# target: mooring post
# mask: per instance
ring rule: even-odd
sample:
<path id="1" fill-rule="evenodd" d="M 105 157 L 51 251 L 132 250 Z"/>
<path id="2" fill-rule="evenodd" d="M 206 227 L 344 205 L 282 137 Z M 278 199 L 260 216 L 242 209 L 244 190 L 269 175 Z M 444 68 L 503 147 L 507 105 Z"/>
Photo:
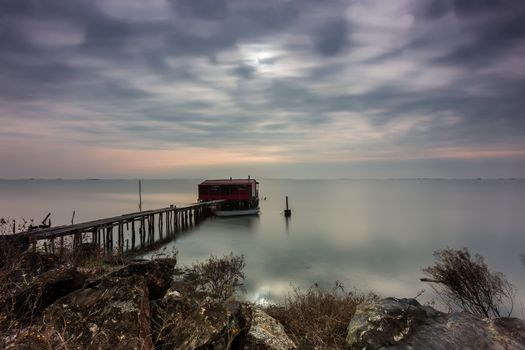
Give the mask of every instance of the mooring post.
<path id="1" fill-rule="evenodd" d="M 285 208 L 284 213 L 285 217 L 290 217 L 291 215 L 291 210 L 289 209 L 288 196 L 286 196 L 286 210 Z"/>

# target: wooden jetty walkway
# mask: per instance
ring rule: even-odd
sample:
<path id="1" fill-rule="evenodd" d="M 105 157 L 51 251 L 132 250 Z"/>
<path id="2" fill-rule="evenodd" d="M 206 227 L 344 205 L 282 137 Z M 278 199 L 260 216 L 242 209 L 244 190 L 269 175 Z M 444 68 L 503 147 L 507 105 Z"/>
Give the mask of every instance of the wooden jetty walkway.
<path id="1" fill-rule="evenodd" d="M 164 208 L 143 211 L 76 224 L 33 229 L 18 234 L 28 236 L 35 251 L 39 246 L 46 251 L 62 253 L 66 247 L 74 249 L 84 243 L 95 243 L 107 254 L 116 252 L 123 253 L 146 248 L 160 242 L 171 239 L 175 233 L 188 229 L 211 215 L 210 206 L 220 203 L 222 200 L 202 202 L 183 206 L 172 206 Z"/>

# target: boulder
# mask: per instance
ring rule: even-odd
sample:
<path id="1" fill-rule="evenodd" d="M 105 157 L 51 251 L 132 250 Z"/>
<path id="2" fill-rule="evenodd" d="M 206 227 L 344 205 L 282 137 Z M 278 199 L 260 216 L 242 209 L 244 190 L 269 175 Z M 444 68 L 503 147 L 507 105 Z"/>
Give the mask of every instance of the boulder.
<path id="1" fill-rule="evenodd" d="M 250 309 L 242 303 L 230 300 L 223 301 L 207 297 L 201 298 L 192 294 L 186 294 L 170 288 L 163 299 L 152 302 L 152 333 L 156 348 L 163 349 L 177 349 L 182 350 L 205 349 L 217 350 L 231 348 L 236 349 L 241 348 L 241 343 L 244 339 L 250 323 L 251 315 Z"/>
<path id="2" fill-rule="evenodd" d="M 109 277 L 121 277 L 119 278 L 134 276 L 142 276 L 145 280 L 148 287 L 150 300 L 155 300 L 163 297 L 171 284 L 174 273 L 174 269 L 176 264 L 176 258 L 164 258 L 160 259 L 133 262 L 118 270 L 111 273 Z"/>
<path id="3" fill-rule="evenodd" d="M 57 301 L 46 310 L 45 318 L 68 342 L 68 349 L 141 349 L 145 350 L 153 348 L 150 332 L 150 313 L 147 283 L 142 276 L 131 276 L 129 277 L 110 277 L 103 280 L 96 286 L 76 291 Z"/>
<path id="4" fill-rule="evenodd" d="M 26 286 L 8 295 L 4 296 L 0 300 L 0 309 L 2 313 L 22 319 L 31 318 L 35 316 L 40 315 L 43 310 L 57 300 L 80 288 L 82 288 L 87 277 L 73 268 L 61 268 L 48 271 L 38 276 Z"/>
<path id="5" fill-rule="evenodd" d="M 296 347 L 295 343 L 291 340 L 285 332 L 283 326 L 276 320 L 257 307 L 252 308 L 252 318 L 251 325 L 247 334 L 246 337 L 245 349 L 286 350 L 295 349 Z"/>
<path id="6" fill-rule="evenodd" d="M 415 299 L 402 299 L 388 298 L 375 302 L 359 305 L 348 327 L 347 342 L 351 349 L 394 349 L 398 350 L 419 349 L 439 350 L 460 349 L 525 349 L 525 321 L 512 318 L 503 318 L 492 320 L 481 319 L 466 312 L 449 313 L 441 313 L 430 307 L 420 305 Z"/>

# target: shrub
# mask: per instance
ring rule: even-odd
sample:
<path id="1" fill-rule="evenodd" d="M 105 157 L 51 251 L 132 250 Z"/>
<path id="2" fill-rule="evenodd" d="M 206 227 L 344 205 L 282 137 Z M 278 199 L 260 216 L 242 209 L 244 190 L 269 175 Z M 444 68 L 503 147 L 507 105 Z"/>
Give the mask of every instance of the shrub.
<path id="1" fill-rule="evenodd" d="M 514 289 L 503 274 L 491 272 L 488 268 L 482 256 L 478 254 L 471 256 L 467 249 L 457 250 L 449 248 L 434 252 L 437 261 L 434 266 L 428 267 L 422 271 L 430 277 L 420 279 L 425 282 L 437 283 L 440 287 L 435 290 L 449 308 L 459 308 L 481 317 L 501 317 L 503 310 L 508 310 L 508 315 L 512 314 Z"/>
<path id="2" fill-rule="evenodd" d="M 212 256 L 204 262 L 194 264 L 189 270 L 190 273 L 195 275 L 198 284 L 206 291 L 214 297 L 221 299 L 226 299 L 233 295 L 237 289 L 242 288 L 245 277 L 243 270 L 245 266 L 244 256 L 235 256 L 231 253 L 230 255 L 219 258 Z"/>
<path id="3" fill-rule="evenodd" d="M 21 218 L 18 222 L 14 219 L 7 217 L 0 217 L 0 234 L 10 234 L 18 232 L 27 230 L 29 227 L 33 222 L 33 220 L 27 220 L 23 218 Z"/>
<path id="4" fill-rule="evenodd" d="M 296 343 L 307 343 L 306 347 L 312 347 L 316 349 L 346 349 L 347 327 L 356 310 L 357 305 L 368 300 L 373 300 L 377 298 L 374 294 L 362 295 L 345 291 L 342 283 L 336 282 L 334 287 L 329 290 L 323 290 L 316 285 L 305 291 L 297 289 L 285 298 L 284 306 L 268 306 L 265 311 L 283 324 L 287 332 Z"/>

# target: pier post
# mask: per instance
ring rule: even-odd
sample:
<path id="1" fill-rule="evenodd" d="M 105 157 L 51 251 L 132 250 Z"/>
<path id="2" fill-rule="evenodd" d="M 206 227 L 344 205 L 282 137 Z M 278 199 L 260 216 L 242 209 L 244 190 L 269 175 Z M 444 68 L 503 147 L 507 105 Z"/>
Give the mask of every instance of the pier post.
<path id="1" fill-rule="evenodd" d="M 168 210 L 166 213 L 165 217 L 166 223 L 165 221 L 166 231 L 166 235 L 169 236 L 170 226 L 170 215 L 172 213 Z"/>
<path id="2" fill-rule="evenodd" d="M 108 240 L 107 227 L 102 227 L 104 228 L 101 228 L 102 239 L 104 248 L 104 252 L 107 253 L 108 249 Z"/>
<path id="3" fill-rule="evenodd" d="M 120 250 L 121 249 L 123 244 L 122 240 L 122 236 L 121 235 L 123 230 L 122 223 L 123 222 L 119 222 L 118 224 L 117 233 L 118 237 L 117 238 L 118 249 Z"/>
<path id="4" fill-rule="evenodd" d="M 142 216 L 141 219 L 140 235 L 141 237 L 141 248 L 143 248 L 145 243 L 145 239 L 146 225 L 145 220 L 146 220 L 145 216 Z"/>
<path id="5" fill-rule="evenodd" d="M 135 245 L 135 233 L 136 235 L 135 228 L 135 220 L 133 219 L 131 223 L 132 231 L 132 241 L 131 246 L 132 244 L 132 249 L 134 249 Z"/>
<path id="6" fill-rule="evenodd" d="M 155 230 L 155 225 L 154 227 L 155 222 L 154 217 L 155 219 L 154 215 L 150 215 L 150 227 L 149 238 L 149 242 L 147 243 L 151 244 L 154 240 Z"/>
<path id="7" fill-rule="evenodd" d="M 159 229 L 159 239 L 162 239 L 163 237 L 163 231 L 164 221 L 164 217 L 163 213 L 159 213 L 158 223 Z"/>
<path id="8" fill-rule="evenodd" d="M 123 236 L 123 225 L 122 221 L 119 221 L 118 226 L 118 233 L 117 231 L 118 237 L 118 247 L 117 249 L 119 254 L 122 254 L 123 252 L 124 243 Z"/>

